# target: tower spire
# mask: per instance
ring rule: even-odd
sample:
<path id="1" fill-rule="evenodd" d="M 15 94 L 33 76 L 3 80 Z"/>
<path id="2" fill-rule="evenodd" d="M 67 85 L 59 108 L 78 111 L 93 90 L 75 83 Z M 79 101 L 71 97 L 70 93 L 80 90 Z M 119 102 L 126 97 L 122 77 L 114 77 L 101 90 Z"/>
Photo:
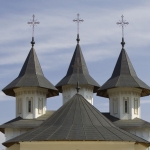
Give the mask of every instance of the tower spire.
<path id="1" fill-rule="evenodd" d="M 124 17 L 122 14 L 121 18 L 122 18 L 121 22 L 120 19 L 118 23 L 117 21 L 117 25 L 120 25 L 122 28 L 122 42 L 121 43 L 123 49 L 125 44 L 124 39 L 124 27 L 130 23 L 126 22 L 127 21 L 123 19 Z"/>
<path id="2" fill-rule="evenodd" d="M 76 38 L 77 42 L 78 44 L 80 40 L 79 35 L 79 23 L 84 21 L 84 20 L 79 18 L 79 14 L 77 14 L 77 19 L 72 20 L 77 23 L 77 40 Z"/>
<path id="3" fill-rule="evenodd" d="M 31 43 L 32 47 L 33 47 L 35 43 L 34 40 L 34 27 L 38 24 L 39 24 L 41 23 L 36 21 L 38 20 L 35 20 L 35 16 L 34 13 L 32 17 L 34 18 L 29 22 L 27 23 L 30 24 L 32 27 L 32 39 Z"/>

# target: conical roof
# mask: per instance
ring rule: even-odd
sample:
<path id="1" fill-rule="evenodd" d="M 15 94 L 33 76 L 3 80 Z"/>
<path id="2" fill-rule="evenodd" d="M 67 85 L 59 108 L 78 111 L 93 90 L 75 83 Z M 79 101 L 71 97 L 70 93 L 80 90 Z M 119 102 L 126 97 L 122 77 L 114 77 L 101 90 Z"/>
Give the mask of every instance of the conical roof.
<path id="1" fill-rule="evenodd" d="M 98 110 L 92 105 L 82 96 L 80 94 L 76 94 L 66 103 L 51 116 L 42 124 L 39 127 L 25 133 L 2 144 L 8 146 L 9 146 L 15 143 L 22 142 L 31 141 L 29 142 L 36 141 L 120 141 L 141 143 L 145 144 L 150 145 L 150 143 L 147 141 L 121 129 L 116 126 L 104 116 L 103 116 L 99 110 Z"/>
<path id="2" fill-rule="evenodd" d="M 111 77 L 105 82 L 97 92 L 97 95 L 100 96 L 104 97 L 108 97 L 107 90 L 108 89 L 120 87 L 131 87 L 138 88 L 142 89 L 141 96 L 145 96 L 150 95 L 150 87 L 143 82 L 143 81 L 138 78 L 132 64 L 126 51 L 124 48 L 124 45 L 125 43 L 123 38 L 121 44 L 123 45 L 118 59 L 115 67 Z"/>
<path id="3" fill-rule="evenodd" d="M 41 87 L 47 89 L 48 89 L 47 97 L 55 96 L 58 95 L 58 90 L 45 78 L 43 73 L 38 59 L 34 48 L 33 46 L 34 44 L 34 38 L 31 43 L 33 44 L 31 49 L 29 53 L 21 70 L 18 76 L 18 77 L 5 87 L 2 91 L 7 95 L 11 96 L 15 96 L 14 90 L 13 89 L 21 87 Z"/>
<path id="4" fill-rule="evenodd" d="M 90 75 L 85 61 L 82 53 L 81 48 L 79 44 L 79 35 L 77 38 L 77 43 L 72 59 L 70 64 L 66 75 L 61 81 L 57 83 L 56 88 L 58 88 L 61 93 L 62 91 L 62 86 L 67 85 L 76 85 L 77 81 L 79 81 L 80 85 L 90 85 L 94 86 L 94 92 L 97 92 L 97 90 L 100 86 Z"/>

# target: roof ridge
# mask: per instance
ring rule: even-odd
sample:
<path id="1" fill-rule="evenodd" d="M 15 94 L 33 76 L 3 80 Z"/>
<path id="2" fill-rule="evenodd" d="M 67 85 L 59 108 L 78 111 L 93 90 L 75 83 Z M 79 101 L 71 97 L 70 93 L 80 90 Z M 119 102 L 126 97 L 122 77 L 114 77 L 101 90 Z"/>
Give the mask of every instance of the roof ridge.
<path id="1" fill-rule="evenodd" d="M 54 125 L 54 124 L 60 117 L 62 114 L 57 118 L 57 120 L 55 120 L 55 122 L 54 121 L 52 125 L 51 125 L 47 128 L 35 136 L 31 139 L 31 140 L 38 136 L 38 135 L 42 134 L 42 132 L 44 132 L 50 128 L 50 127 Z M 47 137 L 47 139 L 52 136 L 56 131 L 57 133 L 57 130 L 62 126 L 59 126 L 55 131 L 55 132 Z M 63 113 L 67 108 L 67 106 L 66 109 L 64 109 Z M 47 119 L 45 120 L 48 120 L 51 116 Z M 43 126 L 44 126 L 44 124 L 40 125 Z M 68 106 L 70 104 L 69 102 Z"/>
<path id="2" fill-rule="evenodd" d="M 70 131 L 73 125 L 74 124 L 72 124 L 68 132 L 66 139 L 68 138 Z M 75 112 L 74 115 L 72 122 L 74 122 Z M 77 102 L 76 103 L 77 105 Z"/>
<path id="3" fill-rule="evenodd" d="M 104 139 L 106 140 L 103 136 L 99 131 L 100 130 L 97 130 L 97 129 L 93 123 L 86 108 L 85 105 L 86 104 L 82 102 L 84 101 L 81 101 L 84 107 L 89 118 L 91 122 L 95 128 L 99 133 L 103 138 Z M 100 122 L 100 124 L 101 124 L 101 123 Z"/>
<path id="4" fill-rule="evenodd" d="M 127 59 L 127 54 L 124 48 L 126 60 L 128 65 L 128 69 L 130 73 L 130 74 L 132 77 L 131 72 L 131 71 L 129 67 L 129 63 Z"/>
<path id="5" fill-rule="evenodd" d="M 27 66 L 28 66 L 29 63 L 29 57 L 28 56 L 30 56 L 30 54 L 33 49 L 33 47 L 30 49 L 30 51 L 27 57 L 28 57 Z M 25 69 L 23 77 L 24 76 L 27 70 L 27 67 Z M 20 72 L 21 73 L 22 70 L 24 66 L 24 64 L 23 65 Z M 24 62 L 24 63 L 26 63 Z M 26 60 L 25 61 L 26 61 Z M 20 74 L 19 74 L 20 75 Z"/>
<path id="6" fill-rule="evenodd" d="M 124 49 L 125 52 L 125 56 L 128 64 L 128 68 L 131 76 L 137 76 L 136 72 L 135 72 L 135 70 L 127 53 L 126 50 Z M 133 70 L 135 75 L 133 75 L 133 73 L 131 71 Z M 130 64 L 132 68 L 130 68 Z M 131 70 L 131 69 L 133 69 Z"/>
<path id="7" fill-rule="evenodd" d="M 108 120 L 96 107 L 93 107 L 96 112 L 101 115 L 102 118 L 111 126 L 115 126 L 110 120 L 109 122 L 109 118 Z M 102 126 L 103 126 L 103 125 L 102 124 Z"/>
<path id="8" fill-rule="evenodd" d="M 84 124 L 83 123 L 83 119 L 81 117 L 83 129 L 86 140 L 87 138 L 85 131 Z M 79 103 L 80 110 L 81 110 L 81 104 Z M 82 116 L 82 112 L 80 111 L 80 115 Z M 82 102 L 81 98 L 79 98 L 81 102 Z"/>
<path id="9" fill-rule="evenodd" d="M 135 137 L 139 139 L 141 139 L 147 142 L 149 141 L 147 141 L 141 137 L 138 136 L 124 130 L 118 127 L 116 128 L 115 129 L 125 134 L 131 138 L 131 139 L 135 140 L 137 140 L 129 135 L 131 134 Z"/>
<path id="10" fill-rule="evenodd" d="M 54 112 L 51 116 L 47 118 L 41 126 L 43 125 L 44 126 L 49 120 L 50 118 L 52 120 L 62 109 L 64 107 L 61 106 L 58 110 Z M 70 105 L 71 100 L 70 102 L 69 100 L 67 104 L 66 102 L 63 106 L 68 105 Z M 62 113 L 65 111 L 64 109 Z"/>

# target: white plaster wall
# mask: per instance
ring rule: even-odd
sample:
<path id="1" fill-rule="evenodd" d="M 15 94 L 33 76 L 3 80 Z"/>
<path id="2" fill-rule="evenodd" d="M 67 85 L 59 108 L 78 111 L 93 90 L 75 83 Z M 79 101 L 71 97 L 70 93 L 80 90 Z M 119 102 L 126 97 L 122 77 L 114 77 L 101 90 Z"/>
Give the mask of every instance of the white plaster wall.
<path id="1" fill-rule="evenodd" d="M 62 87 L 63 104 L 64 104 L 77 93 L 76 86 L 74 85 L 66 85 Z M 93 105 L 93 86 L 87 85 L 83 85 L 85 86 L 79 86 L 81 87 L 79 91 L 79 95 L 80 93 L 87 101 Z"/>
<path id="2" fill-rule="evenodd" d="M 20 150 L 119 150 L 146 150 L 147 147 L 140 144 L 136 144 L 133 142 L 126 142 L 108 141 L 43 141 L 41 142 L 20 142 Z"/>
<path id="3" fill-rule="evenodd" d="M 111 115 L 120 119 L 133 119 L 137 117 L 138 118 L 140 118 L 140 97 L 141 89 L 133 88 L 112 88 L 114 89 L 109 89 L 107 90 L 109 97 L 109 106 L 110 104 L 109 109 L 111 110 L 109 110 Z M 124 100 L 127 99 L 128 101 L 128 111 L 126 114 L 124 110 L 125 105 L 124 107 Z M 138 102 L 138 112 L 136 115 L 134 111 L 135 106 L 134 102 L 135 98 Z M 117 100 L 117 113 L 114 113 L 114 108 L 113 101 L 116 100 Z"/>
<path id="4" fill-rule="evenodd" d="M 46 95 L 48 91 L 47 90 L 47 89 L 40 88 L 36 87 L 23 87 L 25 88 L 20 88 L 14 89 L 14 90 L 16 97 L 16 117 L 20 116 L 25 119 L 31 119 L 36 118 L 46 113 Z M 39 101 L 39 98 L 43 100 L 43 102 L 42 113 L 39 113 L 38 109 L 39 109 L 38 105 Z M 32 99 L 32 110 L 29 114 L 28 109 L 28 99 Z M 23 101 L 22 102 L 21 114 L 20 112 L 19 114 L 19 100 Z"/>
<path id="5" fill-rule="evenodd" d="M 18 129 L 6 128 L 5 131 L 5 138 L 6 140 L 4 141 L 7 141 L 22 134 L 32 129 Z"/>

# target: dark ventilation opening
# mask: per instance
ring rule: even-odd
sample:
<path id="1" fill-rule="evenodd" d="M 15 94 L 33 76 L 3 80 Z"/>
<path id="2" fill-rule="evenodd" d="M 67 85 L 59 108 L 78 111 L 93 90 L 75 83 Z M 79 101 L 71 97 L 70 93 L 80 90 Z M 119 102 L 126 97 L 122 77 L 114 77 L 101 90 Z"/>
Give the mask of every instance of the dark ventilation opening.
<path id="1" fill-rule="evenodd" d="M 31 112 L 31 101 L 29 99 L 28 104 L 28 112 L 32 113 Z"/>
<path id="2" fill-rule="evenodd" d="M 127 101 L 125 101 L 125 113 L 128 113 L 128 108 L 127 110 L 128 106 Z"/>

